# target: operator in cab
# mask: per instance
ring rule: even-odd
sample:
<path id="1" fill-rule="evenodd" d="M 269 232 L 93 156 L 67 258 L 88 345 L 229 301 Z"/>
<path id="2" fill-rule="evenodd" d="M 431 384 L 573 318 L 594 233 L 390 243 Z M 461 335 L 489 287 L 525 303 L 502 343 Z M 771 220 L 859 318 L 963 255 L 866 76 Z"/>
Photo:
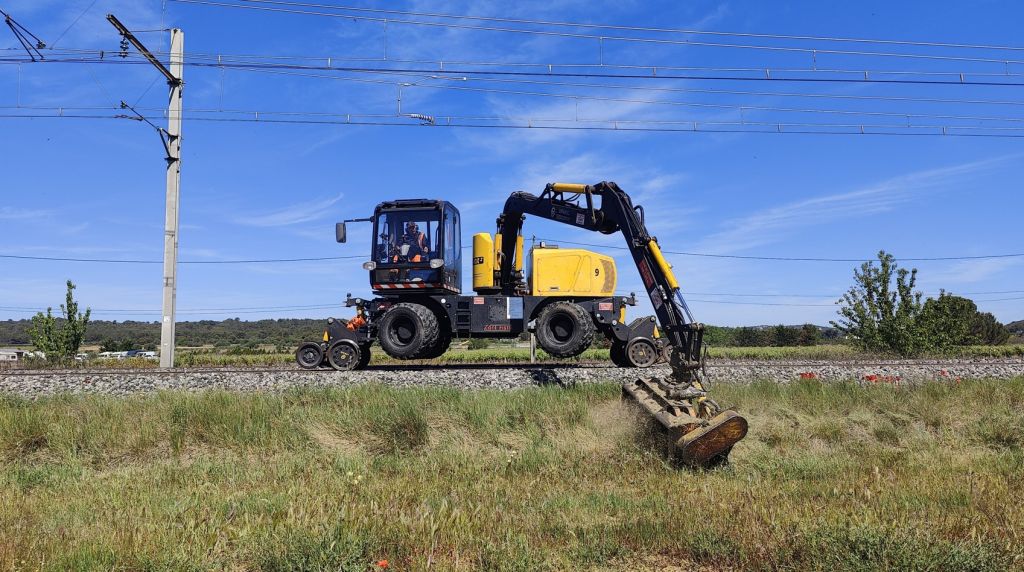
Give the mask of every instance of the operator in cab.
<path id="1" fill-rule="evenodd" d="M 402 236 L 399 245 L 400 253 L 403 249 L 402 246 L 409 246 L 408 251 L 402 253 L 408 262 L 418 262 L 422 261 L 427 252 L 426 237 L 419 229 L 417 223 L 413 221 L 406 222 L 405 232 Z M 398 256 L 395 256 L 394 262 L 398 262 Z"/>

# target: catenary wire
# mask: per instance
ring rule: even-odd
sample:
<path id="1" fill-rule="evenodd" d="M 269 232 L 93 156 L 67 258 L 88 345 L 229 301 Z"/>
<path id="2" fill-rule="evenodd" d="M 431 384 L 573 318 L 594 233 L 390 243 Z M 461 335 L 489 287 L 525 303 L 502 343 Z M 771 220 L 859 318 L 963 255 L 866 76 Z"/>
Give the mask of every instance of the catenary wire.
<path id="1" fill-rule="evenodd" d="M 933 119 L 1005 122 L 1015 123 L 1024 122 L 1024 117 L 988 116 L 969 116 L 950 114 L 940 114 L 887 112 L 860 110 L 812 109 L 791 108 L 751 105 L 732 105 L 600 97 L 503 90 L 494 90 L 483 88 L 460 88 L 456 86 L 440 86 L 415 84 L 407 87 L 418 87 L 454 90 L 463 89 L 482 92 L 532 96 L 546 96 L 574 100 L 662 105 L 730 110 L 742 113 L 748 111 L 768 111 L 781 113 L 826 114 L 879 117 L 888 117 L 906 119 L 908 123 L 901 123 L 898 127 L 915 127 L 908 122 L 912 119 Z M 200 109 L 188 109 L 189 114 L 214 114 L 219 113 L 235 115 L 271 116 L 366 117 L 370 115 L 316 111 L 253 110 L 243 109 Z M 645 123 L 658 121 L 646 120 L 583 118 L 545 118 L 502 116 L 489 117 L 444 115 L 440 117 L 455 119 L 539 121 L 566 122 L 594 122 Z M 110 109 L 103 106 L 42 106 L 21 105 L 17 106 L 0 106 L 0 110 L 23 110 L 60 112 L 65 111 L 94 111 Z M 165 108 L 139 108 L 144 111 L 152 111 L 166 114 Z M 706 123 L 698 120 L 685 120 L 685 123 Z M 971 128 L 986 129 L 986 126 L 970 126 Z M 383 82 L 390 85 L 402 85 L 397 83 Z M 755 124 L 743 120 L 742 124 Z M 363 78 L 352 78 L 357 82 Z M 379 114 L 386 117 L 395 115 Z"/>
<path id="2" fill-rule="evenodd" d="M 426 117 L 418 114 L 350 114 L 346 116 L 357 120 L 231 118 L 217 117 L 198 117 L 188 118 L 193 122 L 246 123 L 268 125 L 334 125 L 390 127 L 537 130 L 640 133 L 689 133 L 799 135 L 931 137 L 1022 139 L 1024 134 L 1012 133 L 1024 131 L 1024 127 L 987 127 L 932 125 L 876 125 L 855 123 L 847 124 L 764 122 L 744 121 L 740 122 L 670 121 L 649 120 L 645 121 L 605 120 L 606 126 L 584 125 L 545 125 L 567 120 L 536 119 L 526 124 L 460 123 L 403 123 L 379 120 L 358 120 L 361 117 L 373 118 L 414 119 L 420 120 Z M 124 115 L 45 114 L 0 114 L 0 119 L 57 119 L 124 120 Z M 503 120 L 506 118 L 467 118 L 475 119 Z M 894 131 L 869 131 L 876 128 Z M 633 123 L 657 126 L 638 126 Z M 965 131 L 992 131 L 987 133 Z M 934 131 L 911 131 L 925 129 Z M 746 127 L 760 127 L 752 130 Z M 841 131 L 825 129 L 846 129 Z M 437 116 L 444 119 L 448 116 Z"/>
<path id="3" fill-rule="evenodd" d="M 277 0 L 240 0 L 255 4 L 271 4 L 333 9 L 356 12 L 379 13 L 450 19 L 465 19 L 479 21 L 490 21 L 550 26 L 571 27 L 682 34 L 724 36 L 811 41 L 819 41 L 939 47 L 1021 51 L 1024 47 L 1001 45 L 939 42 L 845 37 L 798 35 L 719 31 L 673 28 L 618 25 L 578 22 L 527 19 L 459 14 L 422 12 L 402 10 L 348 6 Z"/>
<path id="4" fill-rule="evenodd" d="M 983 86 L 992 87 L 1022 87 L 1024 83 L 1011 81 L 981 81 L 967 79 L 971 77 L 1000 78 L 1015 78 L 1024 77 L 1021 73 L 992 73 L 949 71 L 937 72 L 915 71 L 885 71 L 867 72 L 860 70 L 827 70 L 815 69 L 793 70 L 773 70 L 782 71 L 808 73 L 819 75 L 824 73 L 851 74 L 857 77 L 781 77 L 772 74 L 773 68 L 673 68 L 709 72 L 744 72 L 760 74 L 756 76 L 721 75 L 659 74 L 657 70 L 666 69 L 658 66 L 623 66 L 632 69 L 649 69 L 654 73 L 609 73 L 556 71 L 552 69 L 544 71 L 477 70 L 465 69 L 430 70 L 413 68 L 364 67 L 356 66 L 323 66 L 288 64 L 238 64 L 191 61 L 184 64 L 191 66 L 233 69 L 238 67 L 251 68 L 325 71 L 365 73 L 424 73 L 433 71 L 448 74 L 510 77 L 551 77 L 660 80 L 719 81 L 789 82 L 818 84 L 837 83 L 860 84 Z M 115 60 L 102 57 L 96 58 L 77 57 L 60 59 L 32 60 L 26 58 L 9 57 L 0 59 L 0 64 L 57 63 L 123 65 L 148 65 L 147 61 L 135 59 Z M 946 76 L 953 78 L 948 80 L 930 79 L 881 79 L 876 76 L 895 75 Z M 611 68 L 616 66 L 600 66 Z"/>
<path id="5" fill-rule="evenodd" d="M 869 262 L 871 258 L 843 258 L 809 257 L 769 256 L 737 255 L 689 252 L 666 250 L 662 250 L 663 253 L 676 255 L 716 258 L 775 261 L 822 262 Z M 1003 254 L 956 256 L 924 257 L 899 257 L 899 261 L 913 262 L 994 259 L 1024 257 L 1024 253 L 1009 253 Z M 619 250 L 628 250 L 627 247 L 596 244 L 537 237 L 537 241 Z"/>
<path id="6" fill-rule="evenodd" d="M 757 45 L 667 39 L 601 35 L 491 26 L 471 25 L 398 19 L 272 7 L 235 4 L 205 0 L 174 0 L 175 2 L 228 8 L 329 17 L 394 24 L 505 33 L 514 33 L 540 36 L 615 42 L 624 42 L 736 49 L 744 49 L 805 54 L 810 55 L 836 55 L 954 61 L 1003 64 L 1024 64 L 1024 60 L 1014 60 L 1006 58 L 989 58 L 932 54 L 863 51 L 783 46 Z"/>
<path id="7" fill-rule="evenodd" d="M 271 263 L 281 263 L 354 259 L 365 258 L 365 256 L 350 255 L 346 256 L 264 259 L 214 260 L 205 261 L 201 260 L 190 260 L 178 261 L 178 264 L 214 265 L 219 264 L 248 264 Z M 163 264 L 163 260 L 121 259 L 86 258 L 64 257 L 52 257 L 5 254 L 0 254 L 0 258 L 11 259 L 41 261 L 80 262 L 99 263 L 132 264 Z"/>
<path id="8" fill-rule="evenodd" d="M 312 60 L 332 63 L 336 61 L 351 62 L 429 65 L 429 69 L 417 70 L 413 73 L 449 72 L 445 67 L 455 65 L 493 67 L 532 67 L 547 70 L 527 75 L 551 75 L 555 69 L 590 68 L 640 70 L 649 70 L 651 74 L 642 77 L 671 78 L 662 72 L 669 71 L 714 72 L 739 72 L 770 76 L 781 73 L 828 74 L 852 74 L 865 79 L 878 76 L 951 76 L 960 79 L 956 83 L 963 83 L 966 77 L 1019 77 L 1023 74 L 1004 71 L 999 73 L 958 70 L 936 71 L 832 68 L 816 66 L 811 68 L 798 68 L 773 66 L 745 67 L 678 66 L 647 64 L 524 62 L 506 62 L 463 60 L 435 60 L 390 58 L 351 58 L 320 55 L 249 55 L 191 52 L 183 57 L 186 65 L 198 65 L 195 60 L 204 60 L 222 67 L 252 63 L 279 62 L 283 60 Z M 105 58 L 109 51 L 78 49 L 73 51 L 63 52 L 69 55 L 90 55 L 94 59 L 82 58 L 63 60 L 48 60 L 52 62 L 95 63 L 149 63 L 141 59 L 141 55 L 129 53 L 126 58 L 113 59 Z M 18 60 L 7 58 L 7 63 L 31 63 L 31 60 Z M 167 56 L 168 52 L 154 50 L 153 54 Z M 334 70 L 345 69 L 329 65 L 322 69 Z M 480 80 L 484 78 L 458 78 Z M 14 48 L 6 49 L 17 52 Z"/>

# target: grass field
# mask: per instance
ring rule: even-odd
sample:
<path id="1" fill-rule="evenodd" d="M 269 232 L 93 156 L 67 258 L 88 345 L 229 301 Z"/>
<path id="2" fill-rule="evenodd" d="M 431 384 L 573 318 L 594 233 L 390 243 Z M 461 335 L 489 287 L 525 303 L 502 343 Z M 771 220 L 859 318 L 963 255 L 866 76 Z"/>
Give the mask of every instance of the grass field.
<path id="1" fill-rule="evenodd" d="M 528 389 L 510 392 L 362 387 L 344 390 L 304 390 L 284 394 L 170 393 L 126 398 L 62 397 L 31 401 L 0 399 L 0 570 L 203 570 L 367 570 L 384 558 L 393 570 L 688 570 L 957 570 L 1024 569 L 1024 379 L 899 388 L 805 381 L 792 385 L 718 386 L 718 401 L 738 407 L 751 421 L 751 434 L 733 451 L 731 467 L 706 473 L 675 470 L 654 455 L 613 385 Z"/>
<path id="2" fill-rule="evenodd" d="M 862 353 L 849 345 L 821 345 L 815 346 L 781 347 L 711 347 L 708 356 L 713 359 L 803 360 L 881 359 L 887 357 Z M 198 351 L 185 349 L 178 351 L 175 364 L 179 367 L 230 366 L 236 367 L 290 365 L 295 363 L 294 353 L 229 354 L 206 350 Z M 524 363 L 529 361 L 529 350 L 523 347 L 497 346 L 489 348 L 477 349 L 453 348 L 439 358 L 432 360 L 421 360 L 413 363 L 445 364 L 500 363 Z M 928 358 L 1012 358 L 1024 356 L 1024 344 L 1009 344 L 1000 346 L 966 346 L 953 353 L 923 357 Z M 89 367 L 129 367 L 152 368 L 159 366 L 157 360 L 148 359 L 106 360 L 95 359 L 88 362 Z M 591 348 L 585 351 L 576 361 L 605 361 L 609 359 L 607 349 Z M 373 347 L 372 365 L 408 363 L 392 359 L 377 347 Z M 538 349 L 538 360 L 544 362 L 573 360 L 557 360 Z"/>

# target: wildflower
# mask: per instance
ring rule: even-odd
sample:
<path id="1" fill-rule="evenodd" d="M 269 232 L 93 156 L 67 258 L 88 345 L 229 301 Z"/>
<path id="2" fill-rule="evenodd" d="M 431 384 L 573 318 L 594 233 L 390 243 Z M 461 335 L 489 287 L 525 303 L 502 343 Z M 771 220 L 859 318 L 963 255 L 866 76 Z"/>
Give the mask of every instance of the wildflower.
<path id="1" fill-rule="evenodd" d="M 387 559 L 382 559 L 375 563 L 377 567 L 382 569 L 386 569 L 389 567 L 389 563 Z"/>

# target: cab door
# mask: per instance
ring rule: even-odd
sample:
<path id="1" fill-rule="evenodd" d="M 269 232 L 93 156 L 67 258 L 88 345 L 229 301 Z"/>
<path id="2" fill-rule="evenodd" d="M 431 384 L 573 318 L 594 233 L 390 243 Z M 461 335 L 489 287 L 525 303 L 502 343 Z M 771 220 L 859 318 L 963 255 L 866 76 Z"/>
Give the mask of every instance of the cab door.
<path id="1" fill-rule="evenodd" d="M 447 204 L 444 210 L 443 231 L 444 258 L 445 264 L 444 278 L 445 288 L 461 293 L 462 256 L 460 214 L 452 205 Z"/>

